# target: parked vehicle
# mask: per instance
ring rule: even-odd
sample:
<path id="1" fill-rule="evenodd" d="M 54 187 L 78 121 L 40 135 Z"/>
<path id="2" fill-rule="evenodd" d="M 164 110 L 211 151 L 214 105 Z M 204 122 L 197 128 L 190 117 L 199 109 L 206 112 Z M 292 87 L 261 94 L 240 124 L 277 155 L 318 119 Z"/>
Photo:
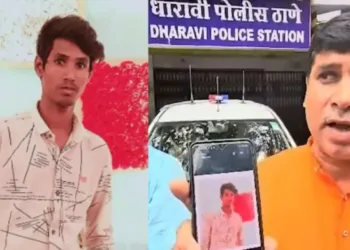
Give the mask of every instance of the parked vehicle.
<path id="1" fill-rule="evenodd" d="M 208 100 L 200 100 L 181 102 L 165 106 L 161 110 L 149 126 L 149 138 L 150 144 L 157 148 L 178 158 L 187 172 L 188 168 L 188 149 L 190 144 L 198 140 L 224 139 L 237 138 L 248 138 L 255 144 L 258 158 L 258 161 L 268 156 L 278 153 L 287 148 L 296 147 L 296 144 L 284 124 L 275 112 L 267 106 L 256 102 L 241 100 L 229 100 L 228 95 L 210 95 Z"/>

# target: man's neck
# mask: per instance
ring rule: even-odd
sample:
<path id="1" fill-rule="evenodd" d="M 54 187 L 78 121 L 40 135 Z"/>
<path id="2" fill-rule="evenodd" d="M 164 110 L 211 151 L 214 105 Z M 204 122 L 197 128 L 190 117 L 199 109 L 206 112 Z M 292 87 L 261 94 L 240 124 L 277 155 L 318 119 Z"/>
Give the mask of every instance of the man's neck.
<path id="1" fill-rule="evenodd" d="M 316 158 L 320 165 L 321 169 L 327 173 L 340 187 L 345 193 L 350 193 L 350 161 L 348 160 L 337 160 L 333 158 L 322 152 L 319 148 L 314 145 L 311 147 Z"/>
<path id="2" fill-rule="evenodd" d="M 230 207 L 226 207 L 222 206 L 221 208 L 224 213 L 224 214 L 228 215 L 228 216 L 232 214 L 232 208 Z"/>
<path id="3" fill-rule="evenodd" d="M 74 118 L 73 109 L 75 107 L 61 108 L 56 105 L 52 104 L 51 104 L 42 100 L 41 100 L 38 105 L 38 110 L 42 118 L 43 119 L 50 130 L 61 130 L 65 131 L 69 134 L 72 130 L 73 126 L 73 116 Z"/>

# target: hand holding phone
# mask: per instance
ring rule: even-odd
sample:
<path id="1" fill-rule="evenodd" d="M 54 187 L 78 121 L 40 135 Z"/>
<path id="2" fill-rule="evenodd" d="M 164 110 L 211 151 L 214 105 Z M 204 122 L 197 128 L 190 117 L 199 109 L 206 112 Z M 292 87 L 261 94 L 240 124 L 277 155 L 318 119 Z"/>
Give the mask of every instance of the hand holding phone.
<path id="1" fill-rule="evenodd" d="M 192 232 L 192 223 L 189 221 L 184 221 L 178 230 L 176 240 L 176 242 L 172 250 L 201 250 L 199 245 L 194 238 Z M 189 183 L 185 180 L 176 180 L 170 183 L 170 188 L 175 197 L 176 197 L 192 210 L 190 207 L 191 205 L 189 201 L 190 199 L 190 188 Z M 266 236 L 268 237 L 264 237 L 264 244 L 265 250 L 277 250 L 277 242 L 273 238 Z"/>
<path id="2" fill-rule="evenodd" d="M 252 250 L 264 250 L 263 230 L 262 228 L 258 182 L 256 168 L 256 157 L 253 143 L 248 140 L 242 139 L 243 140 L 206 141 L 194 143 L 191 147 L 190 152 L 190 184 L 192 197 L 191 198 L 193 209 L 193 218 L 192 225 L 194 236 L 198 241 L 202 250 L 229 250 L 233 249 Z"/>

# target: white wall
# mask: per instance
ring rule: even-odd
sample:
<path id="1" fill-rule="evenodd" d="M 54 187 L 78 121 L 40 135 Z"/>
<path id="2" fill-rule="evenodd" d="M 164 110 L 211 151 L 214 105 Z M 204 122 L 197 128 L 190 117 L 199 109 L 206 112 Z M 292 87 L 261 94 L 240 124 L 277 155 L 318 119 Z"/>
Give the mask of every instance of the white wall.
<path id="1" fill-rule="evenodd" d="M 148 245 L 148 170 L 134 169 L 128 170 L 116 170 L 112 176 L 113 196 L 112 203 L 113 201 L 113 215 L 115 248 L 117 250 L 146 250 Z"/>

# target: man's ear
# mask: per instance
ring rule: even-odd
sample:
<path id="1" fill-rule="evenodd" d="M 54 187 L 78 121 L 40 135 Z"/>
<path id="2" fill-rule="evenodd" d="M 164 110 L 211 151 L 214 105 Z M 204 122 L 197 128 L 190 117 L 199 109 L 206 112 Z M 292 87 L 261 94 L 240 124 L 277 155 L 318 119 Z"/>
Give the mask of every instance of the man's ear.
<path id="1" fill-rule="evenodd" d="M 38 56 L 37 55 L 34 61 L 34 68 L 36 73 L 40 79 L 41 79 L 44 72 L 44 67 L 43 60 Z"/>

